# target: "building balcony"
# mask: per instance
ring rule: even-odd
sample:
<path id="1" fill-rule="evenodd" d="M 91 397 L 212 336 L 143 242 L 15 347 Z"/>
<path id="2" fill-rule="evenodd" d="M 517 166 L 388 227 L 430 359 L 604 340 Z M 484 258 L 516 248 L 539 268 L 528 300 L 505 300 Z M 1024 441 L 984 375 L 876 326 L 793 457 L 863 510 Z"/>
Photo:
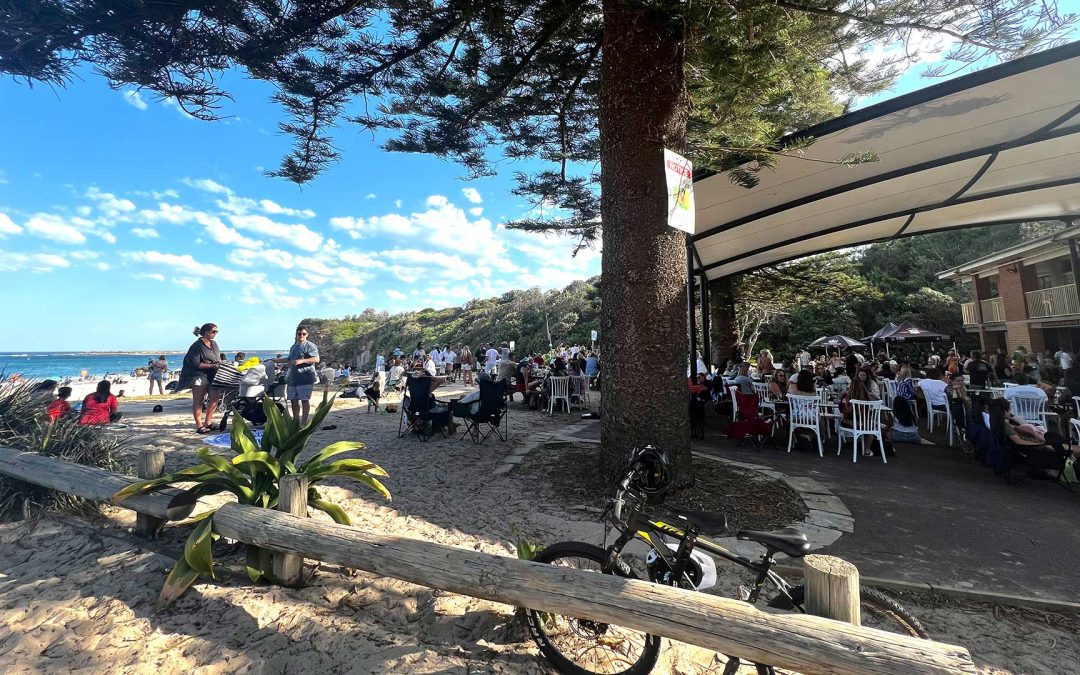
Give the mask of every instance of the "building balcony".
<path id="1" fill-rule="evenodd" d="M 1035 319 L 1068 315 L 1080 314 L 1080 303 L 1078 299 L 1075 285 L 1070 284 L 1025 293 L 1026 297 L 1029 318 Z"/>
<path id="2" fill-rule="evenodd" d="M 983 321 L 984 323 L 1001 322 L 1005 321 L 1005 316 L 1001 298 L 998 297 L 980 301 Z"/>
<path id="3" fill-rule="evenodd" d="M 969 302 L 961 305 L 964 326 L 972 326 L 979 325 L 975 302 Z"/>

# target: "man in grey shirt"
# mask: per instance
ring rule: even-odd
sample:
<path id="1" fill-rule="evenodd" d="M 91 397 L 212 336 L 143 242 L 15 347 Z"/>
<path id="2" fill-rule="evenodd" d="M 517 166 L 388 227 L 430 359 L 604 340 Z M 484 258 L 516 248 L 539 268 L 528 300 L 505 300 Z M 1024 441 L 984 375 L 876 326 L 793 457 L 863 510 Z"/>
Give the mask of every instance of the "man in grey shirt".
<path id="1" fill-rule="evenodd" d="M 293 417 L 301 420 L 301 426 L 307 426 L 310 408 L 310 400 L 318 375 L 316 366 L 320 361 L 317 345 L 307 341 L 308 331 L 304 326 L 299 326 L 296 331 L 296 341 L 290 349 L 288 359 L 272 359 L 276 363 L 287 363 L 289 367 L 287 378 L 287 389 L 286 398 L 290 401 Z"/>

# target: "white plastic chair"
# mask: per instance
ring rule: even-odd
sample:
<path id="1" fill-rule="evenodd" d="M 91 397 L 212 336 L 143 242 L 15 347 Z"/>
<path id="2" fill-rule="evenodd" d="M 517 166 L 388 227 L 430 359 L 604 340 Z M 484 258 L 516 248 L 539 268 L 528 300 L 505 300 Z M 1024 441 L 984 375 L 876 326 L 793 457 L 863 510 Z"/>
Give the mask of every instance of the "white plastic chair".
<path id="1" fill-rule="evenodd" d="M 819 449 L 819 456 L 823 458 L 823 445 L 820 426 L 821 422 L 819 400 L 818 396 L 788 394 L 789 406 L 789 441 L 787 451 L 791 452 L 796 428 L 810 429 L 814 434 L 817 440 Z"/>
<path id="2" fill-rule="evenodd" d="M 923 388 L 927 425 L 928 432 L 933 432 L 936 418 L 943 418 L 947 427 L 948 443 L 952 447 L 953 427 L 950 408 L 947 397 L 944 411 L 936 409 L 931 405 L 929 393 Z M 920 380 L 920 389 L 922 387 Z"/>
<path id="3" fill-rule="evenodd" d="M 841 423 L 838 429 L 838 456 L 842 451 L 842 444 L 845 436 L 851 436 L 853 441 L 853 463 L 857 461 L 859 453 L 859 441 L 860 437 L 868 436 L 877 439 L 883 463 L 887 463 L 881 432 L 881 417 L 882 401 L 870 401 L 852 400 L 852 427 L 846 427 Z"/>
<path id="4" fill-rule="evenodd" d="M 829 426 L 835 427 L 840 417 L 836 404 L 831 399 L 831 390 L 826 387 L 822 388 L 816 388 L 819 409 L 819 417 L 826 422 L 825 428 L 830 434 L 834 431 Z"/>
<path id="5" fill-rule="evenodd" d="M 891 409 L 895 398 L 897 394 L 897 384 L 895 380 L 889 379 L 883 379 L 884 389 L 884 393 L 883 402 L 885 406 Z"/>
<path id="6" fill-rule="evenodd" d="M 549 415 L 552 415 L 555 408 L 555 404 L 557 400 L 561 400 L 565 402 L 567 411 L 570 411 L 571 402 L 569 389 L 570 389 L 570 376 L 561 376 L 559 377 L 552 377 L 548 378 L 550 388 L 549 407 Z"/>
<path id="7" fill-rule="evenodd" d="M 1045 429 L 1049 428 L 1046 419 L 1046 399 L 1041 397 L 1027 396 L 1015 396 L 1011 398 L 1011 414 L 1023 420 L 1027 423 L 1041 426 Z"/>
<path id="8" fill-rule="evenodd" d="M 738 400 L 735 393 L 740 389 L 738 385 L 729 385 L 727 388 L 732 407 L 732 421 L 734 422 L 738 417 Z"/>
<path id="9" fill-rule="evenodd" d="M 1003 398 L 1004 396 L 1005 387 L 993 387 L 988 387 L 991 394 L 992 398 Z"/>
<path id="10" fill-rule="evenodd" d="M 572 404 L 577 406 L 580 410 L 588 407 L 591 411 L 591 402 L 589 394 L 589 378 L 586 376 L 570 376 L 570 386 L 571 402 L 576 396 L 577 402 Z"/>

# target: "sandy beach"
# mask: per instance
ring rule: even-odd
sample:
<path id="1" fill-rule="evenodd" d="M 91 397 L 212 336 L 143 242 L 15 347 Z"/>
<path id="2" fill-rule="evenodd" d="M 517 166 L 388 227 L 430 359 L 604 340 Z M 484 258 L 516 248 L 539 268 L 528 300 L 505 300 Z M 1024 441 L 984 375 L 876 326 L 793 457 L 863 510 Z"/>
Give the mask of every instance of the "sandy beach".
<path id="1" fill-rule="evenodd" d="M 168 673 L 551 673 L 509 607 L 308 561 L 306 587 L 297 590 L 250 584 L 242 570 L 242 551 L 217 553 L 221 567 L 218 581 L 201 580 L 172 607 L 158 614 L 150 613 L 166 571 L 180 554 L 190 527 L 171 523 L 160 540 L 142 541 L 129 532 L 135 518 L 131 512 L 109 508 L 97 523 L 66 517 L 45 517 L 31 533 L 20 522 L 0 525 L 0 654 L 7 673 L 67 672 Z M 309 455 L 334 440 L 360 440 L 368 445 L 356 455 L 378 462 L 389 472 L 390 503 L 355 483 L 331 480 L 323 493 L 346 508 L 356 527 L 510 556 L 517 533 L 542 544 L 571 539 L 599 542 L 603 530 L 584 504 L 559 503 L 549 481 L 525 471 L 495 472 L 515 448 L 535 446 L 533 453 L 545 453 L 543 441 L 580 420 L 579 415 L 548 416 L 511 403 L 509 444 L 494 438 L 479 447 L 453 436 L 422 443 L 412 436 L 397 438 L 398 414 L 368 413 L 360 400 L 339 400 L 326 423 L 338 428 L 316 433 L 308 447 Z M 1073 630 L 1017 612 L 996 612 L 985 606 L 918 606 L 917 613 L 935 638 L 969 646 L 982 673 L 1057 673 L 1080 657 Z M 188 398 L 120 402 L 130 428 L 115 431 L 130 440 L 124 457 L 132 467 L 140 447 L 162 447 L 169 472 L 194 464 L 203 439 L 192 432 Z M 720 673 L 723 669 L 723 656 L 667 641 L 657 673 Z M 741 576 L 722 566 L 717 592 L 730 597 Z M 585 458 L 556 479 L 570 480 L 589 461 Z M 165 412 L 149 412 L 160 401 Z"/>

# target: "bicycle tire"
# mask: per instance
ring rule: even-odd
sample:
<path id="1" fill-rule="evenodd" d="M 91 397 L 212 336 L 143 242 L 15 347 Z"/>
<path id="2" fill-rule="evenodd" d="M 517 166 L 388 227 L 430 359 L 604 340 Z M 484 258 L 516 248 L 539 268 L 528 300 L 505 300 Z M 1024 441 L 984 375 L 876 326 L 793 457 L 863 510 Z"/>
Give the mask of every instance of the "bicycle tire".
<path id="1" fill-rule="evenodd" d="M 558 672 L 564 675 L 647 675 L 655 667 L 659 654 L 661 638 L 647 633 L 631 632 L 642 637 L 640 655 L 632 659 L 614 652 L 615 645 L 604 645 L 599 639 L 607 636 L 611 625 L 527 609 L 526 614 L 528 628 L 531 636 L 543 655 Z M 579 664 L 564 654 L 553 641 L 544 615 L 555 617 L 551 623 L 557 623 L 559 619 L 565 619 L 571 630 L 586 643 L 594 638 L 597 646 L 586 649 L 586 653 L 594 651 L 611 651 L 617 661 L 629 662 L 630 666 L 622 670 L 594 670 Z M 533 562 L 555 564 L 575 558 L 596 563 L 598 572 L 606 557 L 605 549 L 583 542 L 562 542 L 545 548 L 536 554 Z M 628 578 L 638 578 L 632 572 Z M 615 665 L 609 657 L 608 663 Z"/>
<path id="2" fill-rule="evenodd" d="M 915 616 L 906 608 L 893 598 L 874 588 L 866 587 L 860 587 L 860 601 L 861 611 L 864 615 L 869 614 L 886 620 L 890 626 L 909 636 L 918 638 L 929 639 L 929 634 Z M 805 594 L 805 586 L 799 585 L 791 588 L 791 600 L 781 594 L 770 600 L 767 606 L 775 608 L 792 610 L 803 605 Z"/>

